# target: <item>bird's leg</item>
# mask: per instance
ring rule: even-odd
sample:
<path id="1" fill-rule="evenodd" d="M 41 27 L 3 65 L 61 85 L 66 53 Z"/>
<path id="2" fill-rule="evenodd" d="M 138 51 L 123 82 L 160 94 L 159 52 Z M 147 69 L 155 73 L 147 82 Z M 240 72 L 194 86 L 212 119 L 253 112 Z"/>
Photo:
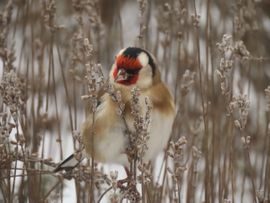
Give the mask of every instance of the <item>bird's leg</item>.
<path id="1" fill-rule="evenodd" d="M 135 178 L 131 172 L 127 167 L 124 167 L 125 171 L 127 175 L 128 176 L 124 179 L 118 181 L 117 184 L 118 188 L 123 192 L 125 193 L 132 194 L 133 198 L 135 198 L 138 203 L 140 199 L 140 194 L 137 189 L 136 186 Z M 126 183 L 127 184 L 126 186 L 122 185 Z"/>
<path id="2" fill-rule="evenodd" d="M 120 189 L 122 189 L 126 187 L 122 185 L 126 183 L 129 185 L 132 179 L 132 174 L 129 169 L 125 166 L 124 168 L 127 175 L 127 177 L 123 179 L 119 180 L 118 180 L 117 184 Z"/>
<path id="3" fill-rule="evenodd" d="M 140 198 L 140 194 L 136 187 L 136 175 L 131 172 L 132 171 L 131 169 L 129 170 L 126 166 L 125 169 L 127 176 L 123 181 L 125 182 L 123 183 L 127 183 L 127 186 L 123 186 L 122 183 L 119 188 L 125 193 L 129 195 L 128 196 L 134 200 L 136 201 L 134 202 L 140 202 L 141 196 Z M 135 177 L 132 176 L 134 175 Z"/>

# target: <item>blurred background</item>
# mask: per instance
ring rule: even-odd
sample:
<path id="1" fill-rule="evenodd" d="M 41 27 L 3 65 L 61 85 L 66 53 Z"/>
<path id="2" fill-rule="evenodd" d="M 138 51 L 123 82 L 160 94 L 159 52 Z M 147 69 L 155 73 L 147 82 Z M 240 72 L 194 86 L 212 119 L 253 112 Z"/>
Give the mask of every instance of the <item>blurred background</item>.
<path id="1" fill-rule="evenodd" d="M 0 68 L 1 78 L 0 93 L 0 202 L 118 202 L 122 199 L 128 202 L 133 201 L 119 190 L 108 190 L 113 182 L 110 172 L 115 170 L 119 172 L 119 177 L 123 176 L 123 169 L 119 166 L 104 165 L 87 160 L 71 173 L 55 174 L 51 172 L 57 163 L 81 147 L 80 127 L 85 117 L 85 102 L 81 99 L 82 95 L 88 94 L 86 75 L 86 63 L 93 67 L 101 63 L 103 74 L 106 80 L 116 53 L 124 47 L 137 46 L 147 49 L 156 56 L 163 79 L 168 85 L 175 99 L 177 114 L 168 150 L 159 157 L 154 167 L 149 173 L 150 181 L 138 183 L 142 202 L 260 202 L 270 202 L 270 68 L 270 0 L 230 0 L 226 1 L 202 0 L 71 0 L 0 0 Z M 85 48 L 86 39 L 89 39 L 89 54 Z"/>

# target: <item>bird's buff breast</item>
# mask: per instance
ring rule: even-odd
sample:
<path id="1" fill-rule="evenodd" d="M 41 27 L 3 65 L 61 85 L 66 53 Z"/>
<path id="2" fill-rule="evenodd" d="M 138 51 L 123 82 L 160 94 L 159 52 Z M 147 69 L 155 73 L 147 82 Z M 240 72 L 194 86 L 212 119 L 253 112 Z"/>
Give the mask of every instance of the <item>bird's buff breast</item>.
<path id="1" fill-rule="evenodd" d="M 93 157 L 96 161 L 108 163 L 118 163 L 124 165 L 128 165 L 128 159 L 126 154 L 126 150 L 128 146 L 129 140 L 128 135 L 125 134 L 126 128 L 125 122 L 128 124 L 128 130 L 135 132 L 134 123 L 134 118 L 129 114 L 131 113 L 125 115 L 125 121 L 124 123 L 124 119 L 116 113 L 116 108 L 110 99 L 106 98 L 98 108 L 98 116 L 95 122 L 94 127 L 94 140 L 89 133 L 91 128 L 89 125 L 89 129 L 85 129 L 83 134 L 86 145 L 91 146 L 90 148 L 86 146 L 86 150 L 91 157 Z M 144 156 L 144 160 L 153 160 L 157 155 L 166 145 L 170 135 L 173 122 L 174 118 L 174 113 L 165 113 L 161 111 L 157 111 L 154 107 L 151 111 L 151 121 L 149 127 L 149 139 L 147 143 L 148 148 Z M 145 97 L 141 97 L 140 100 L 141 111 L 141 115 L 144 117 L 146 110 L 145 101 Z"/>
<path id="2" fill-rule="evenodd" d="M 128 165 L 128 158 L 126 154 L 126 149 L 128 146 L 129 141 L 128 135 L 124 134 L 126 128 L 121 117 L 117 125 L 108 130 L 108 133 L 105 133 L 103 138 L 96 143 L 95 150 L 97 157 L 97 161 L 108 163 L 116 163 L 124 165 Z M 166 145 L 170 135 L 174 117 L 173 115 L 168 117 L 165 120 L 163 114 L 154 110 L 152 113 L 151 122 L 149 128 L 149 139 L 147 143 L 148 148 L 143 158 L 145 161 L 152 160 L 164 149 Z M 134 120 L 127 117 L 126 121 L 129 127 L 129 130 L 134 130 Z"/>

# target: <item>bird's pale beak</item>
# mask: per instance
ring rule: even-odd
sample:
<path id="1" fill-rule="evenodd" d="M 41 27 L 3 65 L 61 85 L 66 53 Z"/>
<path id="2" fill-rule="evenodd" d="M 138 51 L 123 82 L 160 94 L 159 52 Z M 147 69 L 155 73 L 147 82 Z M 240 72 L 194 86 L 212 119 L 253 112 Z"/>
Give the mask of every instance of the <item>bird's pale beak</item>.
<path id="1" fill-rule="evenodd" d="M 121 81 L 127 80 L 128 78 L 128 74 L 124 69 L 120 69 L 117 74 L 117 76 L 116 76 L 114 81 L 116 82 Z"/>

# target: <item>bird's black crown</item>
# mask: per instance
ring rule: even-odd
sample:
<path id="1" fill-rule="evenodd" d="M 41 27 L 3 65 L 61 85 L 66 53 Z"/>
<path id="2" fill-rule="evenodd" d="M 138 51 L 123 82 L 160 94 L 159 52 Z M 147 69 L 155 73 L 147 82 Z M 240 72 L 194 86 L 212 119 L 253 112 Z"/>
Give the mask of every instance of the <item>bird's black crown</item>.
<path id="1" fill-rule="evenodd" d="M 147 51 L 141 48 L 135 47 L 128 47 L 127 50 L 126 48 L 122 54 L 127 57 L 130 57 L 136 59 L 140 53 L 144 52 L 145 53 L 146 53 L 149 59 L 149 62 L 148 62 L 152 69 L 153 75 L 153 76 L 155 75 L 156 67 L 156 66 L 152 57 Z"/>

